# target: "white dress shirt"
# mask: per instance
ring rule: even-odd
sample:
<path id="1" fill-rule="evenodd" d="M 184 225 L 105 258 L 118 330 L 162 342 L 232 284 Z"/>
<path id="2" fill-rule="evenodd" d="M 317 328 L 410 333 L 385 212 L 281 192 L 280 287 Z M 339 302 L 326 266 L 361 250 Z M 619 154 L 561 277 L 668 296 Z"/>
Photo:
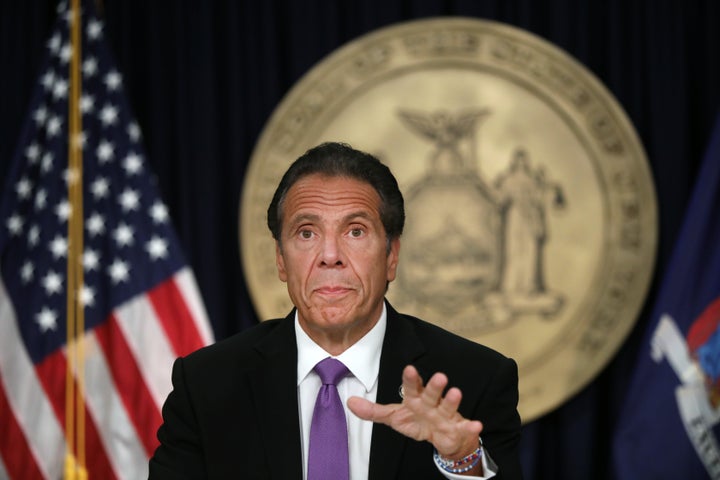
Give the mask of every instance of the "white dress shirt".
<path id="1" fill-rule="evenodd" d="M 387 323 L 386 307 L 383 303 L 383 311 L 377 324 L 361 339 L 336 358 L 346 366 L 351 373 L 337 384 L 339 395 L 345 409 L 348 431 L 348 444 L 350 480 L 364 480 L 368 479 L 370 450 L 373 423 L 356 417 L 347 407 L 347 400 L 354 395 L 375 402 L 377 393 L 380 356 Z M 295 332 L 298 351 L 297 372 L 297 390 L 300 421 L 303 465 L 303 478 L 307 480 L 307 466 L 310 430 L 316 398 L 321 385 L 320 377 L 313 369 L 317 363 L 331 355 L 314 342 L 300 326 L 296 312 L 295 321 Z M 485 477 L 470 477 L 451 474 L 437 466 L 441 473 L 450 479 L 489 479 L 495 476 L 497 468 L 486 453 L 482 458 Z M 398 389 L 402 379 L 398 378 Z"/>

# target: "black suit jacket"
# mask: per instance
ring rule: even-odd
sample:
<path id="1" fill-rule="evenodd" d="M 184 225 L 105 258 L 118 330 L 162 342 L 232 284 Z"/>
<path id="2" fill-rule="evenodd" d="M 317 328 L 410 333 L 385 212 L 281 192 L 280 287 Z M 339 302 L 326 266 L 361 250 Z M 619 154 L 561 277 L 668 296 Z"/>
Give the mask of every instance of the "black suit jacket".
<path id="1" fill-rule="evenodd" d="M 223 341 L 202 349 L 176 361 L 172 373 L 173 388 L 163 408 L 164 422 L 157 433 L 161 443 L 150 462 L 150 479 L 302 479 L 302 468 L 296 370 L 297 349 L 295 340 L 293 311 L 287 318 L 267 321 Z M 452 334 L 422 320 L 398 313 L 388 304 L 388 322 L 381 355 L 377 403 L 400 403 L 399 391 L 402 371 L 407 364 L 414 365 L 426 381 L 434 373 L 440 371 L 447 374 L 451 385 L 461 388 L 463 396 L 459 411 L 464 417 L 482 420 L 484 427 L 481 437 L 487 451 L 500 468 L 499 480 L 521 479 L 518 449 L 520 434 L 520 419 L 516 408 L 518 399 L 516 362 L 490 349 Z M 432 460 L 432 445 L 407 438 L 383 425 L 375 423 L 372 434 L 369 479 L 442 479 Z"/>

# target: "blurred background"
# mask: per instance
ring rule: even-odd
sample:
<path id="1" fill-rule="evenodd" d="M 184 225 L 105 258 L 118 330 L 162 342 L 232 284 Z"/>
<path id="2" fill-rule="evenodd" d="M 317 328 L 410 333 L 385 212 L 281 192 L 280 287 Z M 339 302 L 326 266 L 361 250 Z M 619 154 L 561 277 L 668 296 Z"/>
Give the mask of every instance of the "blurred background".
<path id="1" fill-rule="evenodd" d="M 161 192 L 189 262 L 194 271 L 217 339 L 225 338 L 258 322 L 243 276 L 238 231 L 239 206 L 245 172 L 257 139 L 273 110 L 302 75 L 340 46 L 362 35 L 394 23 L 435 16 L 465 16 L 499 21 L 527 30 L 560 47 L 591 71 L 614 95 L 634 125 L 645 148 L 657 190 L 659 213 L 659 244 L 654 281 L 635 328 L 615 357 L 591 384 L 554 411 L 524 426 L 522 445 L 523 466 L 527 479 L 612 479 L 612 437 L 657 292 L 674 245 L 720 105 L 720 4 L 714 0 L 492 0 L 341 0 L 184 1 L 104 0 L 95 3 L 106 24 L 105 35 L 123 78 L 127 96 L 142 131 L 149 163 L 157 176 Z M 1 0 L 0 15 L 0 181 L 6 177 L 55 15 L 55 1 L 19 1 Z"/>

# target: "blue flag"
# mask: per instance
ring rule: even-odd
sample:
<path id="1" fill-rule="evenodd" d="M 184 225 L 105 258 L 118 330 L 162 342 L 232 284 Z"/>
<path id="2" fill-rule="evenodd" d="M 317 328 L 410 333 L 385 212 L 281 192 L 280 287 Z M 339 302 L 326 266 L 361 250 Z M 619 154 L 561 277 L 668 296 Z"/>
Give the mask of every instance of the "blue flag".
<path id="1" fill-rule="evenodd" d="M 641 349 L 628 396 L 614 437 L 614 464 L 617 480 L 660 479 L 720 479 L 720 339 L 720 122 L 719 118 L 703 163 L 688 210 Z"/>

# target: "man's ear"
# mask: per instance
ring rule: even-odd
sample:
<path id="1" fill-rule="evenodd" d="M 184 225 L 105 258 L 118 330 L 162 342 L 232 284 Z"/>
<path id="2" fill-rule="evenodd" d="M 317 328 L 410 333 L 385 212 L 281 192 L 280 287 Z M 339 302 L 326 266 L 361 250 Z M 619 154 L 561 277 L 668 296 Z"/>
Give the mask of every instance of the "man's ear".
<path id="1" fill-rule="evenodd" d="M 387 268 L 387 281 L 391 282 L 395 279 L 397 271 L 397 267 L 399 262 L 400 239 L 399 237 L 394 239 L 390 241 L 390 251 L 388 255 Z"/>
<path id="2" fill-rule="evenodd" d="M 278 276 L 281 281 L 286 282 L 287 280 L 287 273 L 285 269 L 284 260 L 279 242 L 276 241 L 276 264 L 278 271 Z"/>

